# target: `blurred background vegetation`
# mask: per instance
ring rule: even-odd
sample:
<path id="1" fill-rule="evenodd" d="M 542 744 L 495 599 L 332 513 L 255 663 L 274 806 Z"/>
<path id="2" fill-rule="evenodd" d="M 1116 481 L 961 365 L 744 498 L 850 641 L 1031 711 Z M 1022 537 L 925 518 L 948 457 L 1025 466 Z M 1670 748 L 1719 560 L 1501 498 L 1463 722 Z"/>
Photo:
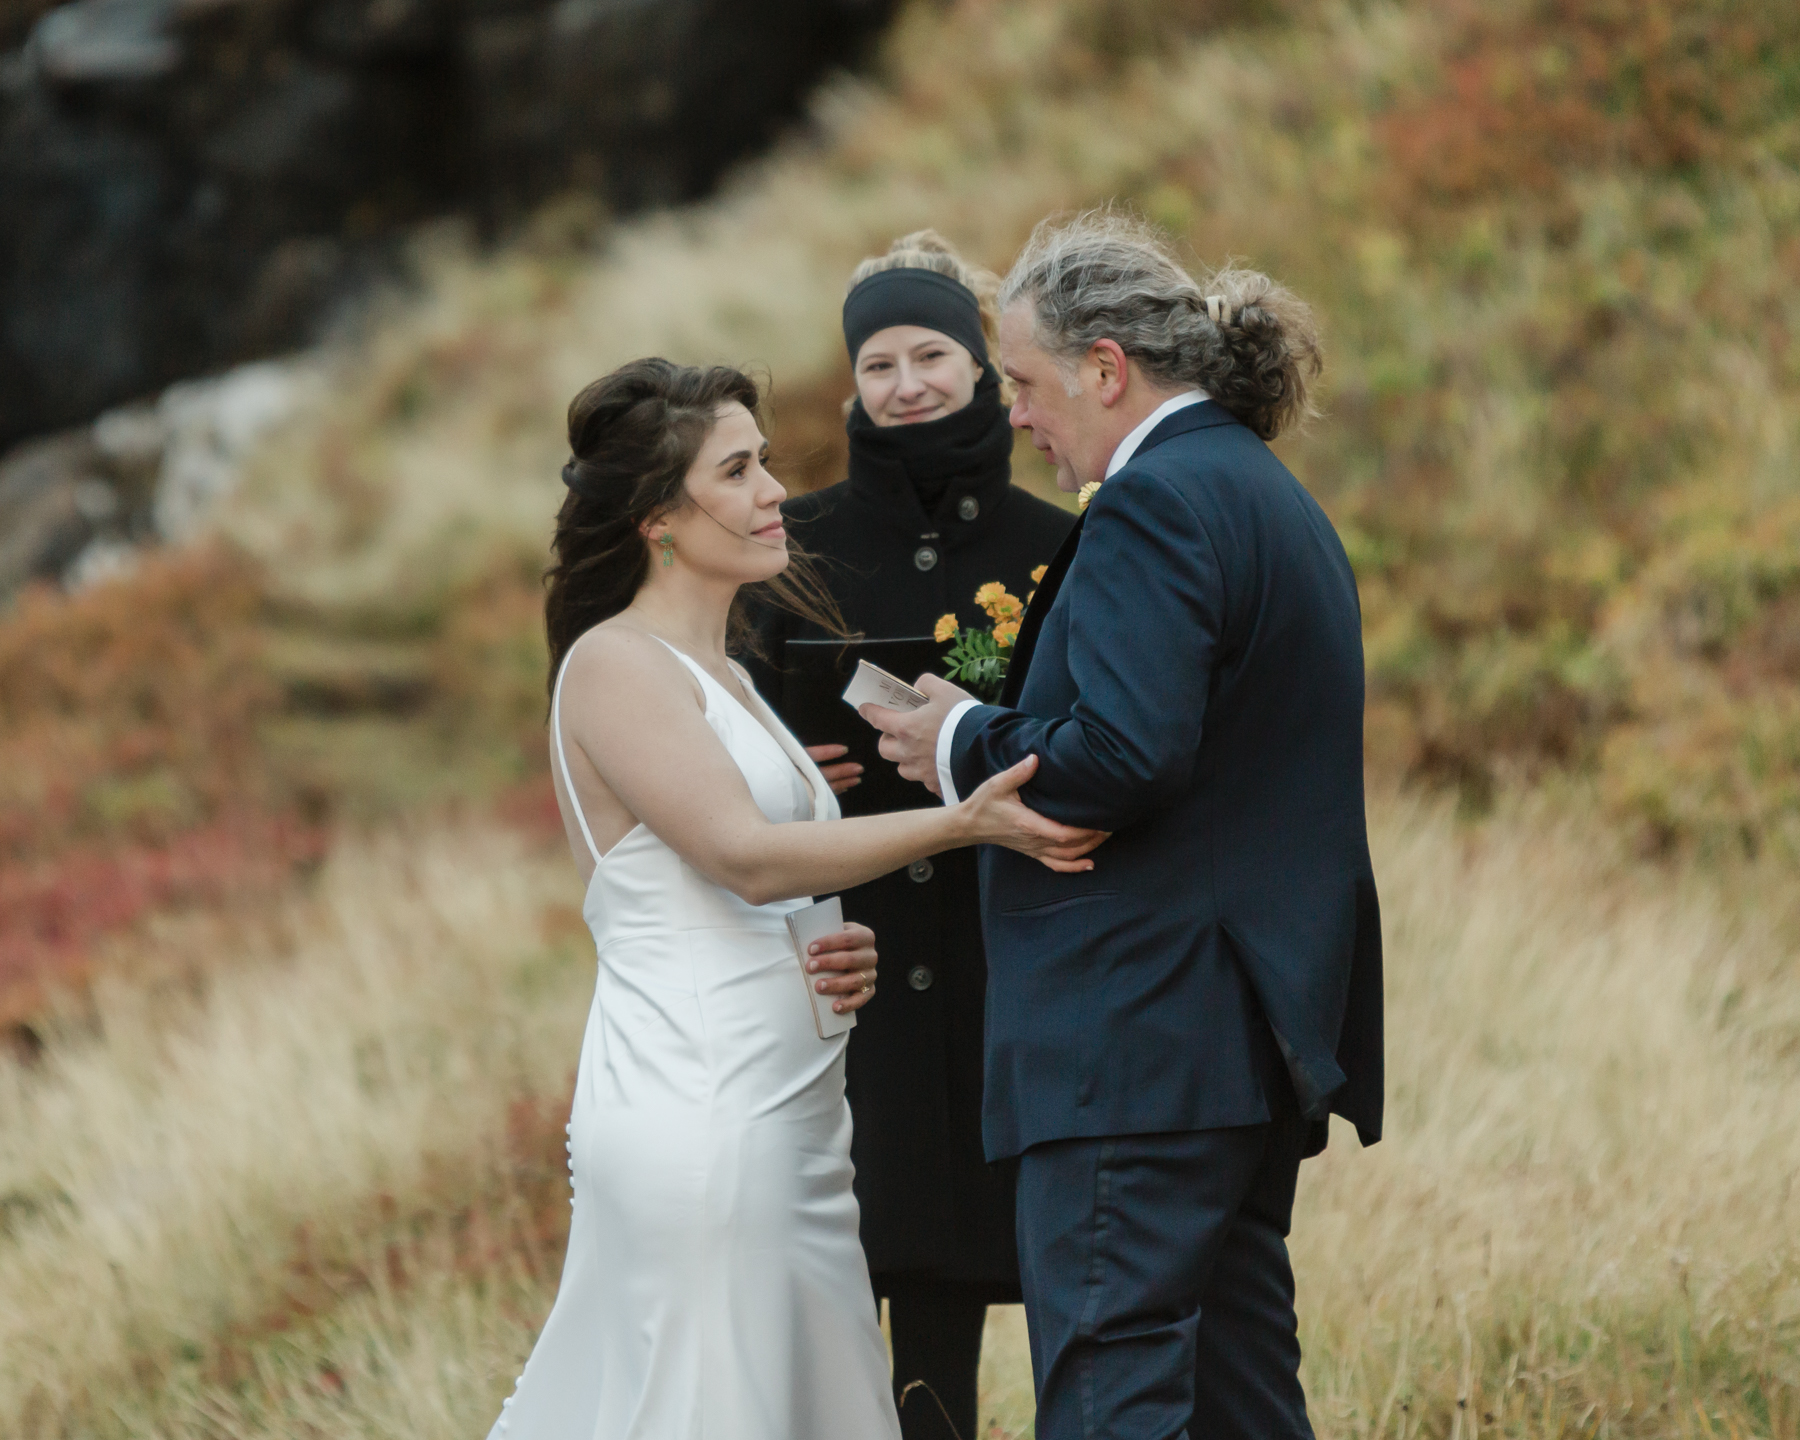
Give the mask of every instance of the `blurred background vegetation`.
<path id="1" fill-rule="evenodd" d="M 1369 676 L 1367 753 L 1393 915 L 1397 1138 L 1362 1159 L 1334 1146 L 1312 1217 L 1383 1211 L 1397 1280 L 1356 1263 L 1353 1217 L 1302 1254 L 1335 1276 L 1305 1323 L 1321 1435 L 1800 1435 L 1800 1262 L 1795 1259 L 1800 775 L 1800 25 L 1778 0 L 1419 0 L 918 0 L 899 11 L 870 73 L 825 83 L 800 129 L 700 202 L 623 218 L 580 191 L 544 205 L 497 247 L 446 221 L 414 235 L 408 287 L 381 294 L 313 358 L 323 382 L 256 447 L 195 543 L 161 549 L 78 593 L 28 588 L 0 616 L 0 1007 L 20 1067 L 6 1092 L 22 1141 L 0 1167 L 0 1294 L 41 1297 L 12 1319 L 47 1336 L 0 1384 L 1 1430 L 17 1434 L 476 1434 L 499 1395 L 554 1275 L 561 1136 L 557 1097 L 584 1005 L 577 921 L 550 899 L 540 584 L 570 394 L 610 366 L 644 352 L 764 368 L 776 473 L 800 490 L 841 478 L 842 282 L 856 259 L 927 223 L 999 270 L 1045 213 L 1116 201 L 1141 209 L 1207 262 L 1230 255 L 1279 277 L 1318 307 L 1329 345 L 1322 422 L 1278 447 L 1344 535 L 1362 591 Z M 462 1140 L 433 1131 L 404 1177 L 364 1166 L 324 1208 L 258 1211 L 273 1256 L 224 1289 L 129 1306 L 131 1335 L 77 1343 L 47 1318 L 112 1282 L 56 1278 L 50 1222 L 98 1180 L 56 1149 L 37 1074 L 166 994 L 202 1058 L 223 1044 L 209 975 L 304 971 L 298 940 L 358 864 L 393 877 L 424 925 L 444 897 L 395 858 L 395 834 L 499 895 L 475 924 L 499 989 L 437 996 L 441 1035 L 499 1013 L 502 1085 Z M 349 1334 L 421 1355 L 406 1419 L 342 1400 L 353 1349 Z M 431 1044 L 478 1077 L 486 1050 L 413 1038 L 387 1093 L 433 1092 Z M 1629 976 L 1668 988 L 1644 1035 L 1613 1030 Z M 999 1434 L 1029 1423 L 1014 1351 L 990 1386 Z M 1516 1084 L 1571 1127 L 1560 1150 L 1505 1108 Z M 1479 944 L 1430 907 L 1487 896 Z M 355 1030 L 345 1002 L 314 997 L 295 1011 Z M 1468 1004 L 1466 1044 L 1417 1039 Z M 1016 477 L 1050 493 L 1033 451 L 1020 446 Z M 1534 916 L 1570 943 L 1539 962 Z M 41 1250 L 6 1281 L 15 1231 Z M 505 1326 L 468 1298 L 508 1294 Z M 1412 1180 L 1354 1175 L 1383 1156 Z M 127 1399 L 103 1399 L 98 1377 L 125 1375 Z M 1717 1144 L 1651 1117 L 1653 1102 Z M 1432 989 L 1437 964 L 1473 991 Z M 68 1244 L 103 1245 L 70 1219 Z"/>

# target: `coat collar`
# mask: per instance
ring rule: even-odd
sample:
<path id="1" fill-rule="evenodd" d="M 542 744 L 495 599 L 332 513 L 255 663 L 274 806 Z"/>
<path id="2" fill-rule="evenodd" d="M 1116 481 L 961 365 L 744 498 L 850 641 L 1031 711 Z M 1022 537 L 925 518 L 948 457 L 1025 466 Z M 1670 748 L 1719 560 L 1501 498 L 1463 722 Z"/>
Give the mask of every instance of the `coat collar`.
<path id="1" fill-rule="evenodd" d="M 998 395 L 998 375 L 990 367 L 985 373 L 969 406 L 943 419 L 911 427 L 875 428 L 856 402 L 846 422 L 850 445 L 849 492 L 911 537 L 934 538 L 941 535 L 948 543 L 997 510 L 1009 493 L 1013 433 Z M 928 512 L 920 498 L 920 485 L 939 494 Z"/>

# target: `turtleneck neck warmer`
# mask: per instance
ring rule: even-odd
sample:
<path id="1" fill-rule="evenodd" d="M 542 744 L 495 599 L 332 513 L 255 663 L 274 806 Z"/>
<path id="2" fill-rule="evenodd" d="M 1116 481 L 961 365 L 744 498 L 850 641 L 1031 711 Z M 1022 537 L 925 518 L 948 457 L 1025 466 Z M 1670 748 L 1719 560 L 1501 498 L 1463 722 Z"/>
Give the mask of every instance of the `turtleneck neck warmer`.
<path id="1" fill-rule="evenodd" d="M 857 399 L 845 423 L 849 441 L 849 479 L 852 487 L 888 509 L 906 512 L 897 518 L 937 519 L 940 511 L 969 494 L 977 494 L 988 509 L 988 492 L 1009 483 L 1013 438 L 1005 407 L 1000 402 L 998 373 L 988 365 L 969 404 L 942 419 L 906 425 L 876 426 Z"/>

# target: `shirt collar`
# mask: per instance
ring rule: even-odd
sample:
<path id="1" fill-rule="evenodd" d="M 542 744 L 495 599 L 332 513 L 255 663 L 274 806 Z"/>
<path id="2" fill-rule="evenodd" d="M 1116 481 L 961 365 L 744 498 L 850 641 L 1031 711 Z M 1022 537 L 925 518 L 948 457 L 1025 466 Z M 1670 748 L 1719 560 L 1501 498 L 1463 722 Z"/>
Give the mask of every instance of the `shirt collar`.
<path id="1" fill-rule="evenodd" d="M 1203 389 L 1195 388 L 1172 397 L 1161 404 L 1135 428 L 1130 432 L 1115 450 L 1107 466 L 1104 478 L 1110 478 L 1131 460 L 1142 443 L 1161 421 L 1180 410 L 1202 402 L 1210 398 Z"/>

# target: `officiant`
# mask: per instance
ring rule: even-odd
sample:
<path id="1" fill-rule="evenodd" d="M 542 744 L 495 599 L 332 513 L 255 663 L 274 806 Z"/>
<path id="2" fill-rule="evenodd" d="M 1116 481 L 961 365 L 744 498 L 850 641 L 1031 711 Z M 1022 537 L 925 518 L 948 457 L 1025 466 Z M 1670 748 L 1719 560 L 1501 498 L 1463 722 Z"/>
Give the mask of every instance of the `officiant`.
<path id="1" fill-rule="evenodd" d="M 1074 516 L 1010 484 L 1013 435 L 991 351 L 995 278 L 973 269 L 938 234 L 921 230 L 854 270 L 842 315 L 857 393 L 847 412 L 848 479 L 783 505 L 792 539 L 813 558 L 847 625 L 878 663 L 938 668 L 934 625 L 950 612 L 965 626 L 991 623 L 973 601 L 978 587 L 997 580 L 1022 600 L 1073 524 Z M 964 1440 L 977 1434 L 976 1379 L 986 1307 L 1020 1301 L 1012 1168 L 986 1164 L 980 1130 L 986 972 L 974 851 L 940 853 L 843 895 L 844 914 L 876 931 L 884 993 L 860 1013 L 846 1062 L 861 1233 L 876 1294 L 888 1302 L 897 1393 L 913 1380 L 926 1380 Z M 873 731 L 861 767 L 838 746 L 819 747 L 821 724 L 862 725 L 810 672 L 845 656 L 829 634 L 785 614 L 764 614 L 757 625 L 766 656 L 749 664 L 756 684 L 825 769 L 847 816 L 940 803 L 875 757 Z M 935 1440 L 949 1433 L 930 1398 L 914 1390 L 901 1411 L 906 1440 Z M 803 700 L 803 693 L 836 702 L 841 715 Z"/>

